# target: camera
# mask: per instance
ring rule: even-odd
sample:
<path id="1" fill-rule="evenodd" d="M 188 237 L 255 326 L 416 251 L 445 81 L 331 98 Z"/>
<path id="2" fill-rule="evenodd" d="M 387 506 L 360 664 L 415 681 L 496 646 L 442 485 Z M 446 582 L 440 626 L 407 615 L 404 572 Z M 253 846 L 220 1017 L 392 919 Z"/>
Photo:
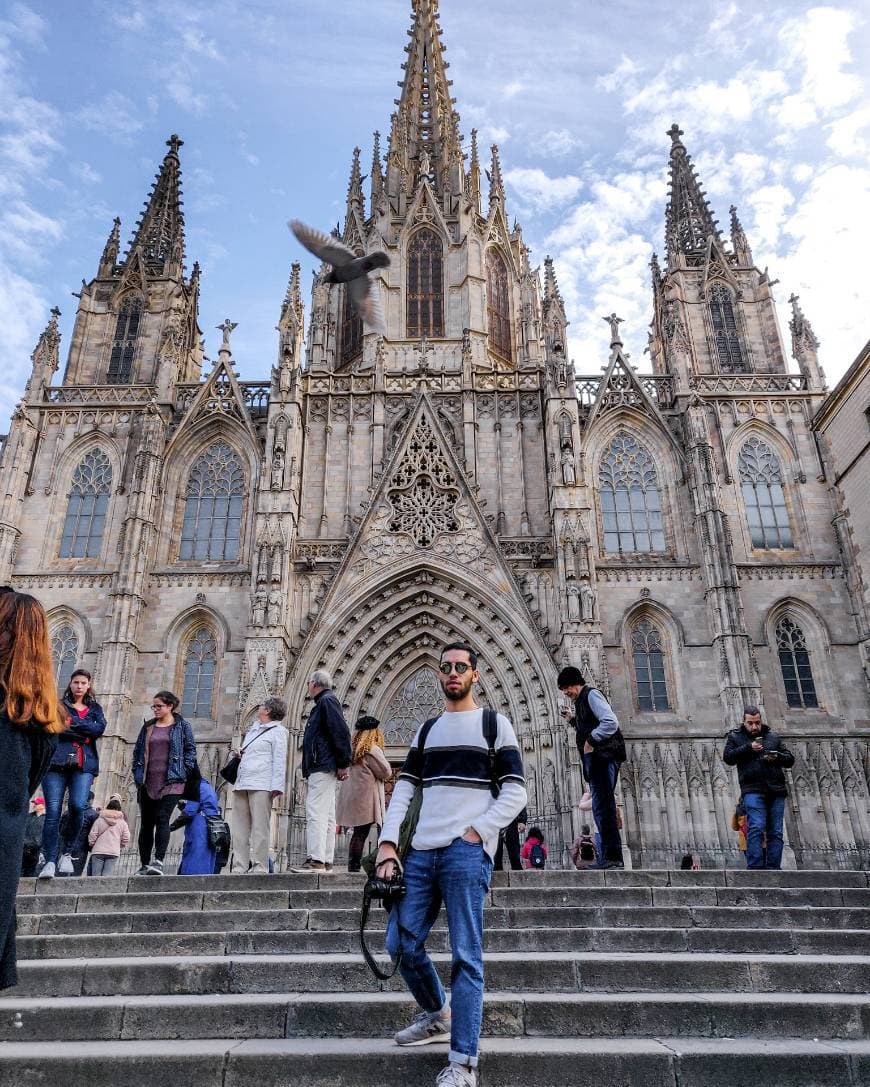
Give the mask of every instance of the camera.
<path id="1" fill-rule="evenodd" d="M 368 901 L 379 900 L 387 912 L 405 896 L 406 888 L 403 876 L 398 869 L 394 869 L 394 875 L 389 879 L 383 879 L 376 877 L 370 878 L 366 883 L 364 889 L 364 900 Z"/>

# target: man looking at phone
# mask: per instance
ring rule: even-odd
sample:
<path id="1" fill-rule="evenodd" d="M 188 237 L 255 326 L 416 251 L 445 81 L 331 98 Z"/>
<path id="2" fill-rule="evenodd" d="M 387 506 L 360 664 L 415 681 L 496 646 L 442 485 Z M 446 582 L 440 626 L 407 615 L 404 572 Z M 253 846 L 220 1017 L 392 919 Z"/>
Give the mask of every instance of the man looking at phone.
<path id="1" fill-rule="evenodd" d="M 794 765 L 794 756 L 784 745 L 780 736 L 762 721 L 760 710 L 755 706 L 745 706 L 742 726 L 728 734 L 723 755 L 724 763 L 737 766 L 739 783 L 747 816 L 746 851 L 747 868 L 780 869 L 783 849 L 783 821 L 787 789 L 784 770 Z"/>

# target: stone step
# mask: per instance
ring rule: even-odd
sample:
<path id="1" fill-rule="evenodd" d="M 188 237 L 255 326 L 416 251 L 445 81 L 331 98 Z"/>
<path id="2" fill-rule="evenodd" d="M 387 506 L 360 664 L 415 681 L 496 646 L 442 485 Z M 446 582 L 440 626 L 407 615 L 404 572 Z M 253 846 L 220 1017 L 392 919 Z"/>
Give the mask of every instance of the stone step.
<path id="1" fill-rule="evenodd" d="M 855 955 L 825 956 L 682 953 L 566 952 L 537 954 L 492 952 L 485 957 L 486 988 L 517 992 L 729 992 L 864 993 L 870 989 L 870 957 Z M 25 960 L 19 964 L 19 985 L 0 997 L 0 1005 L 13 994 L 17 997 L 276 992 L 372 992 L 383 988 L 399 991 L 403 988 L 400 978 L 377 984 L 358 954 L 304 955 L 190 955 L 179 957 Z M 446 984 L 449 978 L 449 955 L 437 954 L 432 957 Z"/>
<path id="2" fill-rule="evenodd" d="M 586 927 L 489 928 L 485 930 L 484 948 L 494 952 L 530 952 L 589 951 L 758 953 L 769 954 L 854 955 L 864 942 L 870 948 L 870 934 L 867 930 L 750 928 L 742 929 L 627 927 L 606 928 Z M 106 932 L 18 936 L 18 961 L 50 959 L 198 955 L 271 955 L 325 953 L 352 953 L 359 950 L 358 929 L 282 929 L 259 931 L 209 930 L 204 927 L 189 931 L 161 931 L 157 940 L 154 932 Z M 445 925 L 432 931 L 426 946 L 433 951 L 447 951 L 451 947 Z M 383 947 L 383 928 L 369 927 L 367 939 L 372 950 Z M 215 915 L 192 915 L 207 920 Z"/>
<path id="3" fill-rule="evenodd" d="M 281 992 L 272 994 L 15 999 L 3 1005 L 0 1015 L 0 1042 L 48 1041 L 168 1040 L 218 1038 L 336 1038 L 353 1037 L 390 1038 L 417 1010 L 412 1000 L 404 993 L 318 994 Z M 698 994 L 517 994 L 492 992 L 484 996 L 483 1037 L 661 1037 L 778 1038 L 784 1036 L 864 1040 L 870 1030 L 870 1003 L 864 995 L 754 994 L 749 1015 L 745 995 L 724 993 Z"/>
<path id="4" fill-rule="evenodd" d="M 7 1043 L 0 1048 L 0 1083 L 47 1087 L 153 1087 L 156 1079 L 192 1087 L 325 1087 L 363 1087 L 400 1081 L 404 1087 L 429 1087 L 447 1058 L 444 1047 L 402 1049 L 385 1040 L 362 1037 L 350 1039 L 285 1039 L 148 1042 Z M 856 1087 L 870 1083 L 870 1044 L 866 1041 L 814 1041 L 786 1037 L 776 1040 L 697 1038 L 672 1042 L 628 1037 L 615 1039 L 485 1038 L 481 1050 L 480 1087 L 554 1087 L 585 1082 L 627 1087 L 749 1087 L 771 1082 L 783 1087 Z"/>
<path id="5" fill-rule="evenodd" d="M 746 928 L 747 924 L 764 931 L 826 929 L 870 930 L 870 911 L 854 907 L 757 906 L 749 912 L 741 907 L 673 906 L 669 907 L 569 906 L 543 908 L 486 906 L 486 927 L 528 929 L 538 927 L 558 928 L 609 927 L 651 928 Z M 160 909 L 88 913 L 84 904 L 81 912 L 23 912 L 19 900 L 18 931 L 22 936 L 128 932 L 139 933 L 180 931 L 349 930 L 358 927 L 360 902 L 351 909 L 294 908 L 288 909 L 175 910 L 162 913 Z M 374 929 L 384 924 L 384 911 L 375 908 L 369 922 Z M 436 930 L 447 926 L 443 911 L 435 923 Z M 48 905 L 61 905 L 61 900 L 55 898 Z M 159 908 L 160 900 L 154 899 L 153 905 Z"/>

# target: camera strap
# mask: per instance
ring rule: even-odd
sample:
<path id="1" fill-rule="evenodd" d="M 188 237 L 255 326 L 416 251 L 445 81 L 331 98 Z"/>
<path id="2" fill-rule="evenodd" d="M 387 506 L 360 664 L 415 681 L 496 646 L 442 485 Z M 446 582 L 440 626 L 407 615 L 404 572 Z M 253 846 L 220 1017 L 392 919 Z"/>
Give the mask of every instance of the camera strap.
<path id="1" fill-rule="evenodd" d="M 363 903 L 360 918 L 360 928 L 359 932 L 361 949 L 365 962 L 377 979 L 384 981 L 390 980 L 397 972 L 401 964 L 402 958 L 400 953 L 395 961 L 391 970 L 387 972 L 382 970 L 372 955 L 366 943 L 365 936 L 365 930 L 369 915 L 372 898 L 369 881 L 367 881 L 363 894 Z M 396 861 L 396 869 L 400 878 L 403 873 L 401 863 Z"/>

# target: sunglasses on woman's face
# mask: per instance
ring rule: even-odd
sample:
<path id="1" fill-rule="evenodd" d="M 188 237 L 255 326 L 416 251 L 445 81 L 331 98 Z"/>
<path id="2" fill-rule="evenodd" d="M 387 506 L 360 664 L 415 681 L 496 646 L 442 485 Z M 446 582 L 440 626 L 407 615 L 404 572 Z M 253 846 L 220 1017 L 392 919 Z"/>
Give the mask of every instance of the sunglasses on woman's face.
<path id="1" fill-rule="evenodd" d="M 451 674 L 454 670 L 459 675 L 463 675 L 473 667 L 469 663 L 461 662 L 443 662 L 438 665 L 440 673 L 446 676 Z"/>

